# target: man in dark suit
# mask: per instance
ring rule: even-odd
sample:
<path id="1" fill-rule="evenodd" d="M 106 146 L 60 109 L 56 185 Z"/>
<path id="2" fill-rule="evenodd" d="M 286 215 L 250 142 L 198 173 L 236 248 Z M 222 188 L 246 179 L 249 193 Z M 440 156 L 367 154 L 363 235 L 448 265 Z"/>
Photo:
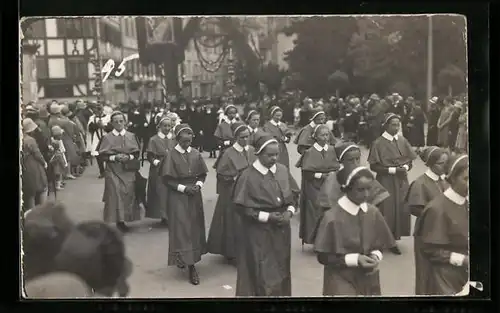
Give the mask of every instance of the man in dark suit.
<path id="1" fill-rule="evenodd" d="M 144 162 L 145 154 L 150 138 L 155 135 L 156 132 L 155 115 L 152 110 L 152 106 L 151 102 L 144 102 L 142 106 L 139 114 L 137 117 L 137 130 L 136 135 L 142 143 L 142 151 L 141 156 L 142 162 Z"/>

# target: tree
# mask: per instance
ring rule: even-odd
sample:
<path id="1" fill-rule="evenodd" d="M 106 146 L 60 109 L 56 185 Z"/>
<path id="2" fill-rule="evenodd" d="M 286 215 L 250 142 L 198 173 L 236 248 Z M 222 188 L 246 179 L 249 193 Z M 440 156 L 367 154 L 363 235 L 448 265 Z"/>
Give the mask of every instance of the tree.
<path id="1" fill-rule="evenodd" d="M 463 91 L 465 86 L 465 74 L 457 65 L 449 64 L 439 72 L 438 77 L 438 83 L 441 88 L 447 88 L 448 94 L 450 96 L 452 96 L 454 91 L 459 92 Z"/>
<path id="2" fill-rule="evenodd" d="M 285 35 L 289 36 L 296 35 L 293 49 L 287 52 L 285 60 L 288 62 L 290 72 L 299 73 L 300 75 L 299 87 L 309 96 L 318 97 L 325 96 L 330 88 L 330 84 L 328 78 L 335 70 L 339 69 L 346 71 L 347 64 L 345 63 L 347 48 L 351 35 L 356 29 L 356 22 L 354 17 L 318 17 L 306 18 L 294 21 L 290 26 L 283 31 Z"/>
<path id="3" fill-rule="evenodd" d="M 273 63 L 269 63 L 263 67 L 260 73 L 260 81 L 266 86 L 269 95 L 273 95 L 277 96 L 281 88 L 283 80 L 285 76 L 286 72 L 280 69 L 278 65 Z"/>
<path id="4" fill-rule="evenodd" d="M 338 70 L 331 74 L 328 78 L 328 79 L 334 89 L 335 89 L 335 92 L 337 99 L 340 95 L 340 91 L 344 89 L 349 83 L 349 79 L 346 73 Z"/>

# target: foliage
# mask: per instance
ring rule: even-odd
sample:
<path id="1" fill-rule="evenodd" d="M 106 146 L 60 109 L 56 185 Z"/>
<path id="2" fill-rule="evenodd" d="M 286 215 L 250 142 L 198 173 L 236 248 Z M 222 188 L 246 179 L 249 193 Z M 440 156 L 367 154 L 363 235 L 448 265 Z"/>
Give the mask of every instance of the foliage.
<path id="1" fill-rule="evenodd" d="M 264 65 L 260 73 L 260 80 L 266 87 L 270 95 L 277 95 L 281 88 L 284 77 L 285 79 L 286 72 L 280 69 L 278 65 L 273 63 L 269 63 Z"/>
<path id="2" fill-rule="evenodd" d="M 413 94 L 412 90 L 409 84 L 406 82 L 398 81 L 400 82 L 395 82 L 395 83 L 391 85 L 389 91 L 393 93 L 397 93 L 403 97 L 406 97 L 414 95 Z"/>
<path id="3" fill-rule="evenodd" d="M 346 87 L 349 83 L 349 79 L 346 73 L 343 72 L 339 70 L 337 70 L 328 77 L 328 79 L 332 86 L 335 90 L 340 90 Z"/>
<path id="4" fill-rule="evenodd" d="M 376 92 L 381 94 L 395 92 L 394 88 L 418 97 L 425 96 L 426 85 L 428 32 L 429 18 L 425 16 L 410 17 L 404 16 L 367 16 L 369 17 L 332 18 L 304 18 L 294 23 L 283 31 L 287 36 L 296 35 L 294 48 L 287 53 L 286 59 L 292 72 L 300 74 L 300 79 L 296 84 L 310 96 L 322 96 L 331 91 L 333 82 L 329 77 L 336 71 L 345 72 L 349 82 L 346 86 L 349 92 L 364 93 Z M 433 66 L 434 83 L 441 85 L 438 73 L 443 69 L 452 65 L 466 75 L 465 19 L 459 16 L 447 15 L 432 16 L 433 30 Z M 464 80 L 459 79 L 460 75 L 453 75 L 453 90 L 459 91 L 465 88 Z M 441 93 L 447 91 L 441 88 Z"/>
<path id="5" fill-rule="evenodd" d="M 452 64 L 449 64 L 439 72 L 438 77 L 438 83 L 440 87 L 444 90 L 451 87 L 453 91 L 458 92 L 463 91 L 463 87 L 465 84 L 465 73 L 461 69 L 456 66 Z"/>

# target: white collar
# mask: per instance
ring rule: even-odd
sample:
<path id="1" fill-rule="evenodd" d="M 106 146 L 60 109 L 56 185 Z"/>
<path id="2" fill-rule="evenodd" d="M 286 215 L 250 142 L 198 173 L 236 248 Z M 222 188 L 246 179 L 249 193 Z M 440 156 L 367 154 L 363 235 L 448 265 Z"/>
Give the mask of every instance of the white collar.
<path id="1" fill-rule="evenodd" d="M 396 135 L 393 136 L 386 132 L 386 131 L 382 134 L 382 138 L 383 137 L 388 140 L 391 141 L 397 140 L 398 138 L 398 136 Z"/>
<path id="2" fill-rule="evenodd" d="M 271 118 L 270 123 L 275 126 L 279 126 L 281 122 L 277 122 L 272 119 Z"/>
<path id="3" fill-rule="evenodd" d="M 443 179 L 444 177 L 444 175 L 438 176 L 440 175 L 435 174 L 431 169 L 427 169 L 427 170 L 424 174 L 430 178 L 434 181 L 438 181 L 439 179 Z"/>
<path id="4" fill-rule="evenodd" d="M 245 147 L 243 147 L 239 144 L 236 141 L 233 145 L 233 146 L 237 151 L 241 153 L 242 152 L 244 151 L 242 150 L 248 151 L 249 147 L 247 144 Z"/>
<path id="5" fill-rule="evenodd" d="M 158 132 L 158 135 L 161 139 L 165 139 L 166 135 L 161 132 Z"/>
<path id="6" fill-rule="evenodd" d="M 323 147 L 318 144 L 316 141 L 313 145 L 314 148 L 319 152 L 324 151 L 322 150 L 327 151 L 328 151 L 328 144 L 325 144 Z"/>
<path id="7" fill-rule="evenodd" d="M 258 129 L 258 127 L 254 128 L 253 128 L 249 126 L 248 125 L 248 129 L 249 129 L 251 133 L 256 133 Z"/>
<path id="8" fill-rule="evenodd" d="M 166 136 L 168 139 L 172 139 L 173 135 L 170 131 Z"/>
<path id="9" fill-rule="evenodd" d="M 277 169 L 277 167 L 275 163 L 271 168 L 268 168 L 263 165 L 262 164 L 258 158 L 253 164 L 253 167 L 257 170 L 263 175 L 268 175 L 266 174 L 270 171 L 269 170 L 274 174 L 276 173 Z"/>
<path id="10" fill-rule="evenodd" d="M 121 129 L 123 130 L 119 132 L 115 129 L 113 129 L 112 133 L 116 136 L 124 136 L 126 132 L 126 130 L 125 129 Z"/>
<path id="11" fill-rule="evenodd" d="M 346 113 L 347 118 L 348 117 L 352 115 L 352 113 Z"/>
<path id="12" fill-rule="evenodd" d="M 358 214 L 360 208 L 363 212 L 365 212 L 366 213 L 368 209 L 367 204 L 366 202 L 363 203 L 359 205 L 357 205 L 351 201 L 348 197 L 344 195 L 337 202 L 341 207 L 343 209 L 350 214 L 354 216 Z"/>
<path id="13" fill-rule="evenodd" d="M 310 126 L 314 129 L 316 126 L 315 122 L 313 121 L 312 120 L 309 124 L 309 126 Z"/>
<path id="14" fill-rule="evenodd" d="M 190 148 L 192 147 L 188 147 L 185 151 L 178 143 L 175 147 L 176 150 L 182 154 L 186 153 L 186 152 L 190 153 L 192 149 Z"/>
<path id="15" fill-rule="evenodd" d="M 450 187 L 450 188 L 444 191 L 445 198 L 446 197 L 450 200 L 458 205 L 462 205 L 465 203 L 466 199 L 467 198 L 460 195 Z"/>

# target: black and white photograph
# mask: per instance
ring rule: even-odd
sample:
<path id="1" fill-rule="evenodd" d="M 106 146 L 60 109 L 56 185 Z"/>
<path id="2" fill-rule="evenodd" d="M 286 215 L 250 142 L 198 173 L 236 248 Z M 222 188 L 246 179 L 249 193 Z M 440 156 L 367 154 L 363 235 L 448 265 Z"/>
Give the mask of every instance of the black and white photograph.
<path id="1" fill-rule="evenodd" d="M 51 16 L 20 19 L 20 156 L 21 292 L 24 299 L 125 298 L 367 297 L 467 296 L 469 288 L 469 126 L 467 44 L 467 21 L 464 15 L 450 14 L 414 15 L 339 15 Z"/>

